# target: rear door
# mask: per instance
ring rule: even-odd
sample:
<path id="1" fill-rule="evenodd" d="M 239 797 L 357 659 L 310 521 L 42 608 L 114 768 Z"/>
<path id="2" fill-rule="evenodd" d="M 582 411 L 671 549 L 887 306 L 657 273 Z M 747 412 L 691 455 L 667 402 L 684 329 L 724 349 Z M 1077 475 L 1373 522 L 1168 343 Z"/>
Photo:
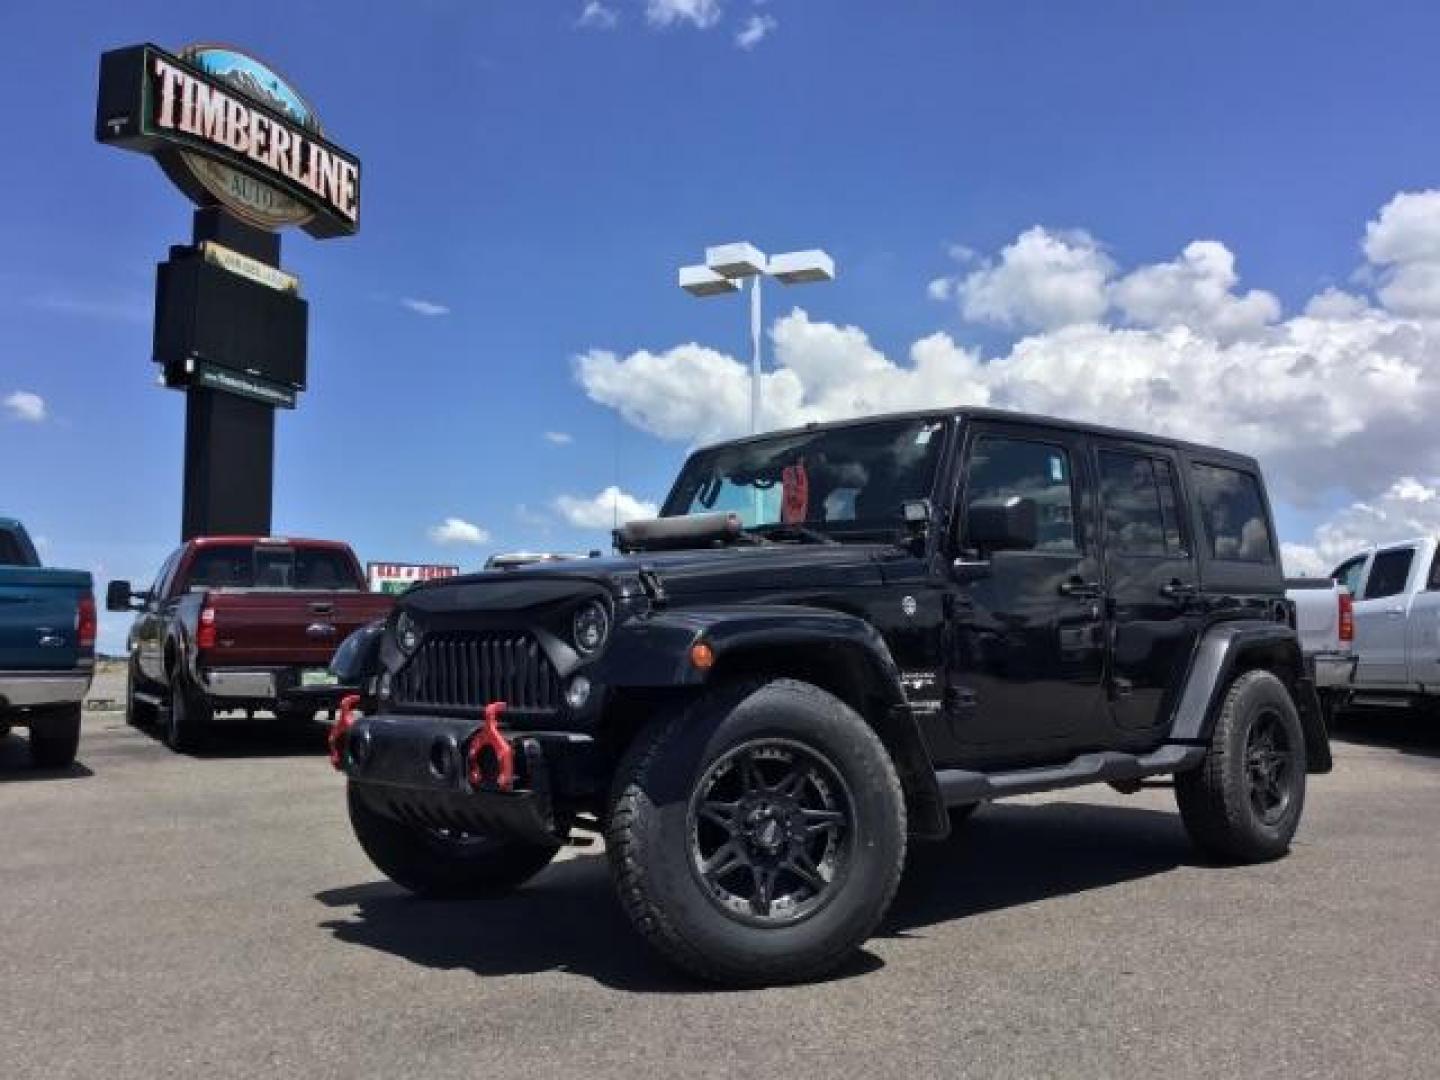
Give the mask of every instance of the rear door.
<path id="1" fill-rule="evenodd" d="M 1097 439 L 1095 444 L 1111 642 L 1110 695 L 1114 722 L 1123 729 L 1142 732 L 1161 727 L 1168 716 L 1167 692 L 1183 684 L 1183 674 L 1204 618 L 1199 601 L 1197 555 L 1184 518 L 1185 501 L 1178 456 L 1171 450 L 1121 440 Z"/>
<path id="2" fill-rule="evenodd" d="M 1017 496 L 1033 499 L 1038 509 L 1039 541 L 1035 550 L 992 552 L 987 573 L 958 589 L 947 647 L 947 698 L 957 757 L 978 764 L 1043 753 L 1063 754 L 1101 741 L 1110 724 L 1104 698 L 1103 598 L 1093 511 L 1093 484 L 1083 436 L 1063 430 L 987 421 L 967 425 L 955 549 L 962 556 L 973 557 L 963 529 L 965 507 L 978 500 Z"/>
<path id="3" fill-rule="evenodd" d="M 1407 681 L 1408 667 L 1406 654 L 1408 585 L 1412 576 L 1422 573 L 1416 545 L 1408 544 L 1379 549 L 1372 558 L 1360 595 L 1354 602 L 1355 648 L 1357 656 L 1356 681 L 1363 686 L 1401 686 Z"/>
<path id="4" fill-rule="evenodd" d="M 1433 552 L 1423 586 L 1424 591 L 1416 593 L 1411 602 L 1407 628 L 1408 671 L 1410 681 L 1420 683 L 1430 692 L 1440 691 L 1440 544 L 1432 544 Z"/>

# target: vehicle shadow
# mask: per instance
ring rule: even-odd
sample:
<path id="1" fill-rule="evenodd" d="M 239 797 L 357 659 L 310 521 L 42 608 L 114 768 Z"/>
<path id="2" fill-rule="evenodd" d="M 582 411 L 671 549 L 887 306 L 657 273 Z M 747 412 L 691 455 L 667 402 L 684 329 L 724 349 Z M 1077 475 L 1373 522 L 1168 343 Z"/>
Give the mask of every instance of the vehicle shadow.
<path id="1" fill-rule="evenodd" d="M 187 755 L 202 759 L 225 759 L 302 756 L 314 756 L 326 753 L 328 726 L 319 722 L 303 723 L 281 723 L 262 717 L 251 719 L 220 717 L 207 729 L 202 744 Z M 163 729 L 158 725 L 152 724 L 134 730 L 158 743 L 163 743 Z"/>
<path id="2" fill-rule="evenodd" d="M 513 896 L 489 900 L 450 903 L 424 901 L 385 881 L 325 890 L 315 897 L 340 916 L 320 923 L 340 941 L 383 951 L 425 966 L 495 977 L 565 970 L 626 992 L 644 993 L 714 992 L 714 988 L 674 972 L 645 947 L 615 900 L 603 856 L 595 854 L 558 862 Z M 1191 861 L 1191 850 L 1176 815 L 1140 808 L 1054 803 L 1041 806 L 986 807 L 947 843 L 917 846 L 893 908 L 877 935 L 901 938 L 923 927 L 990 910 L 1032 903 L 1164 872 Z M 885 966 L 874 954 L 864 950 L 831 978 L 842 979 L 866 974 Z"/>
<path id="3" fill-rule="evenodd" d="M 68 766 L 57 769 L 38 769 L 31 764 L 27 737 L 16 731 L 0 740 L 0 784 L 39 781 L 50 781 L 83 779 L 95 776 L 94 772 L 81 761 L 77 761 Z M 84 746 L 82 741 L 81 751 L 83 754 Z"/>
<path id="4" fill-rule="evenodd" d="M 1338 714 L 1333 725 L 1332 735 L 1338 741 L 1374 748 L 1392 749 L 1404 754 L 1436 758 L 1440 758 L 1440 710 L 1430 711 L 1419 709 L 1351 709 Z"/>

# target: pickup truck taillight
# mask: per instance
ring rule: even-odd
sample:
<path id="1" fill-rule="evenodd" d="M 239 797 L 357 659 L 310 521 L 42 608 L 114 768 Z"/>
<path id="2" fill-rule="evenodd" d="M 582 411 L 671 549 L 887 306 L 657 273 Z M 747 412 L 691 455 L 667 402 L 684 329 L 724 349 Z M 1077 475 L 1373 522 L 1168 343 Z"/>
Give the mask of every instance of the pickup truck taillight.
<path id="1" fill-rule="evenodd" d="M 78 648 L 89 649 L 95 646 L 97 634 L 97 611 L 95 601 L 92 595 L 87 594 L 80 598 L 77 609 L 76 622 L 76 632 Z"/>
<path id="2" fill-rule="evenodd" d="M 215 609 L 207 603 L 200 610 L 196 635 L 196 647 L 201 650 L 215 649 L 217 640 Z"/>
<path id="3" fill-rule="evenodd" d="M 1338 598 L 1338 636 L 1340 641 L 1348 643 L 1354 640 L 1355 629 L 1352 596 L 1347 592 L 1341 592 Z"/>

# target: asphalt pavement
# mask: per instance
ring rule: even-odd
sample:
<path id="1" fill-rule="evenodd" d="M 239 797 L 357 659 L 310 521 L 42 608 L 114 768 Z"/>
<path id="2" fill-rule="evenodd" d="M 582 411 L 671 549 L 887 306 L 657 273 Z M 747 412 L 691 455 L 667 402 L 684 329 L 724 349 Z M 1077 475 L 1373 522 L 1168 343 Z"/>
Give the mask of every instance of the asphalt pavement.
<path id="1" fill-rule="evenodd" d="M 19 734 L 0 747 L 0 1074 L 11 1079 L 79 1077 L 628 1077 L 1435 1077 L 1440 1063 L 1440 724 L 1403 717 L 1365 718 L 1340 734 L 1335 773 L 1312 779 L 1305 819 L 1290 857 L 1262 867 L 1207 867 L 1190 850 L 1167 788 L 1127 796 L 1085 788 L 986 807 L 950 842 L 918 851 L 890 919 L 853 964 L 824 984 L 743 992 L 718 991 L 674 974 L 642 947 L 613 899 L 600 849 L 574 849 L 522 891 L 499 901 L 444 904 L 416 901 L 381 878 L 351 839 L 340 780 L 324 760 L 322 727 L 280 734 L 264 723 L 234 724 L 203 757 L 177 756 L 109 708 L 87 712 L 79 765 L 61 774 L 31 772 Z M 91 698 L 122 696 L 103 679 Z"/>

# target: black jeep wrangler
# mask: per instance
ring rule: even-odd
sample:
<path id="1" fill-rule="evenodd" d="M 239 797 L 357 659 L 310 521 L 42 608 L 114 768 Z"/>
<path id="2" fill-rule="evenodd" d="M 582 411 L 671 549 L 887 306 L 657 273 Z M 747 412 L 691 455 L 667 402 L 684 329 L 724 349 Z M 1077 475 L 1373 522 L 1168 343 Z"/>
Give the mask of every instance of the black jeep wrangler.
<path id="1" fill-rule="evenodd" d="M 346 710 L 332 732 L 332 760 L 347 774 L 350 819 L 366 853 L 390 879 L 424 896 L 470 897 L 514 888 L 542 869 L 576 829 L 603 832 L 620 899 L 640 933 L 672 961 L 704 978 L 739 984 L 811 979 L 846 959 L 878 925 L 900 880 L 908 839 L 942 839 L 984 801 L 1098 782 L 1134 792 L 1144 778 L 1172 773 L 1183 824 L 1207 856 L 1240 863 L 1284 855 L 1301 818 L 1307 774 L 1331 768 L 1327 732 L 1296 641 L 1263 481 L 1254 459 L 1162 438 L 974 408 L 878 417 L 745 438 L 693 453 L 656 518 L 617 530 L 617 556 L 538 564 L 429 582 L 407 592 L 382 630 L 341 652 L 342 681 L 371 687 L 374 713 Z"/>

